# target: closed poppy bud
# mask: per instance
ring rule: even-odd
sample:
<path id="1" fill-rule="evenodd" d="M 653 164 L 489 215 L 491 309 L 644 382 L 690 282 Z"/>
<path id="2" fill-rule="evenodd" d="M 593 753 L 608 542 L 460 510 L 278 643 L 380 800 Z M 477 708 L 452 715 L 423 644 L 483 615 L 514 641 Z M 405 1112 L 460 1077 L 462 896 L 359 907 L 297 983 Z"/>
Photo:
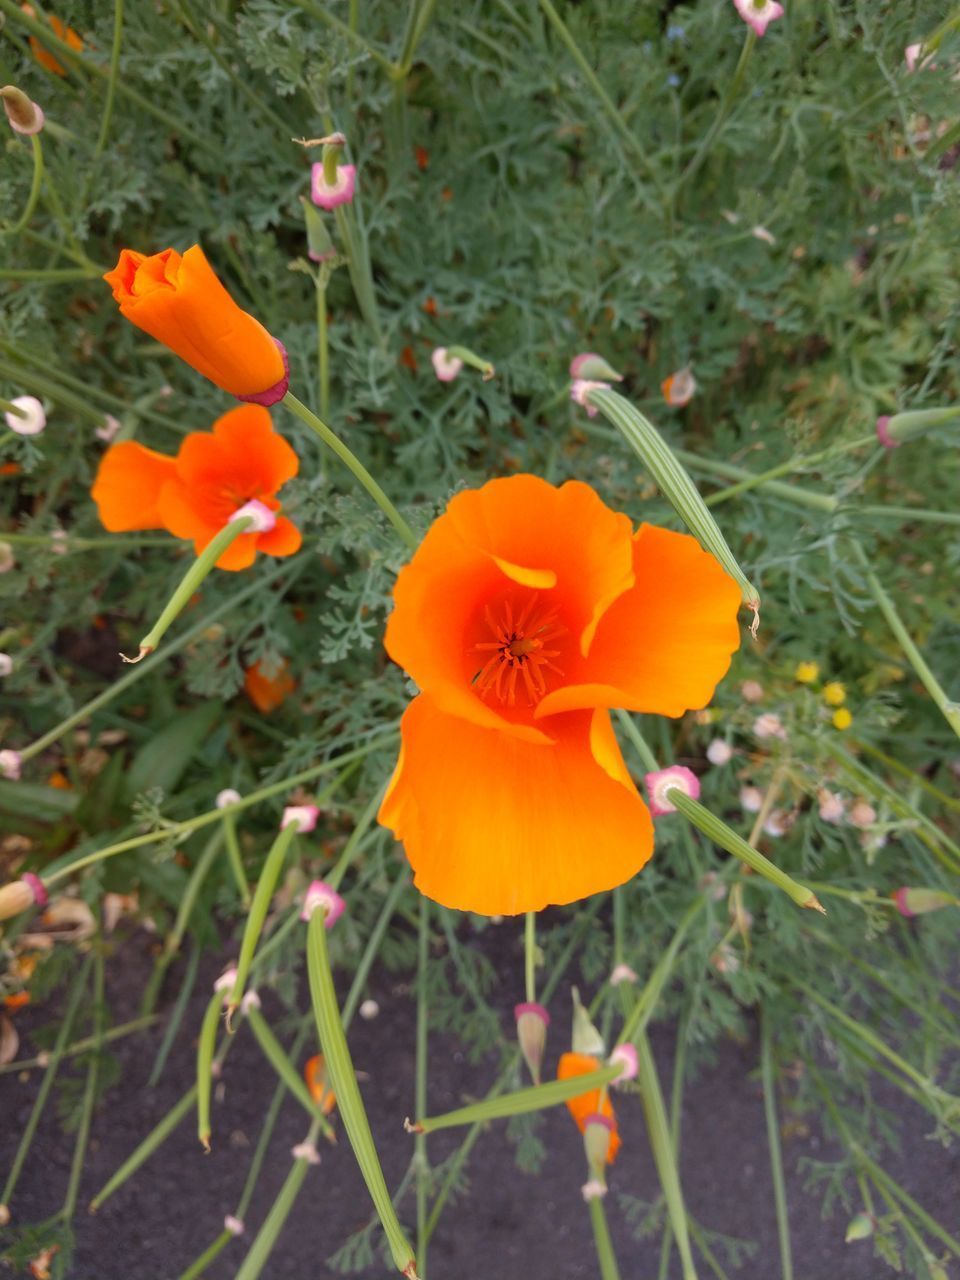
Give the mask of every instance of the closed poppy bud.
<path id="1" fill-rule="evenodd" d="M 308 248 L 308 256 L 310 260 L 319 263 L 330 260 L 336 256 L 336 250 L 330 237 L 325 221 L 313 204 L 304 199 L 301 201 L 304 213 Z"/>
<path id="2" fill-rule="evenodd" d="M 872 1215 L 866 1212 L 861 1212 L 854 1217 L 848 1225 L 845 1236 L 845 1243 L 850 1243 L 871 1237 L 875 1233 L 876 1221 Z"/>
<path id="3" fill-rule="evenodd" d="M 605 381 L 623 381 L 622 376 L 601 356 L 592 352 L 585 352 L 574 356 L 570 363 L 569 368 L 570 377 L 575 380 L 582 379 L 595 379 Z"/>
<path id="4" fill-rule="evenodd" d="M 613 1134 L 615 1130 L 615 1122 L 609 1117 L 595 1112 L 585 1118 L 583 1131 L 584 1147 L 588 1166 L 600 1182 L 605 1179 L 605 1167 L 609 1160 Z"/>
<path id="5" fill-rule="evenodd" d="M 319 1106 L 325 1116 L 335 1107 L 336 1097 L 328 1082 L 324 1056 L 319 1054 L 311 1057 L 304 1065 L 304 1078 L 313 1101 Z"/>
<path id="6" fill-rule="evenodd" d="M 31 873 L 26 873 L 19 879 L 0 888 L 0 920 L 12 917 L 35 905 L 42 907 L 48 902 L 48 896 L 40 878 Z"/>
<path id="7" fill-rule="evenodd" d="M 948 407 L 940 409 L 921 410 L 879 417 L 876 423 L 876 432 L 879 442 L 888 449 L 897 448 L 903 443 L 924 433 L 951 422 L 960 417 L 960 407 Z"/>
<path id="8" fill-rule="evenodd" d="M 587 1010 L 581 1002 L 578 987 L 572 987 L 571 992 L 573 1003 L 572 1050 L 575 1055 L 597 1055 L 604 1053 L 604 1041 L 600 1033 L 592 1023 Z"/>
<path id="9" fill-rule="evenodd" d="M 124 316 L 218 386 L 239 399 L 269 406 L 284 398 L 289 384 L 289 366 L 285 348 L 253 317 L 237 305 L 214 272 L 199 245 L 194 245 L 182 255 L 170 248 L 149 256 L 130 249 L 122 249 L 117 266 L 104 275 Z"/>
<path id="10" fill-rule="evenodd" d="M 784 10 L 783 6 L 775 0 L 734 0 L 734 4 L 740 16 L 753 30 L 758 37 L 762 37 L 770 23 L 777 20 L 783 16 Z"/>
<path id="11" fill-rule="evenodd" d="M 549 1013 L 543 1006 L 535 1002 L 518 1003 L 514 1010 L 518 1042 L 523 1056 L 535 1084 L 540 1084 L 540 1070 L 544 1054 L 547 1031 L 550 1021 Z"/>
<path id="12" fill-rule="evenodd" d="M 322 161 L 314 164 L 311 171 L 311 198 L 316 205 L 328 211 L 342 204 L 351 203 L 354 197 L 356 182 L 356 167 L 352 165 L 338 165 L 337 160 L 345 141 L 344 135 L 335 133 L 321 140 L 323 144 Z"/>
<path id="13" fill-rule="evenodd" d="M 944 891 L 913 887 L 900 887 L 891 895 L 900 914 L 908 918 L 936 911 L 945 907 L 960 905 L 960 899 Z"/>
<path id="14" fill-rule="evenodd" d="M 38 134 L 43 127 L 45 117 L 41 108 L 19 89 L 11 85 L 0 87 L 0 97 L 10 125 L 15 132 L 25 135 Z"/>

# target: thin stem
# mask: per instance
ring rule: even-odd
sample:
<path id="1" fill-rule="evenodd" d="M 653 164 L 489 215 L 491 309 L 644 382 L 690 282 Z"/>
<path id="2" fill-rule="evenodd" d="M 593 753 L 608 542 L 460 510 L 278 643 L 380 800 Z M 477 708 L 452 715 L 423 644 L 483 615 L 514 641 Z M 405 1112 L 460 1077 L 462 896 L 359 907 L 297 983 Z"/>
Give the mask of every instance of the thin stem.
<path id="1" fill-rule="evenodd" d="M 716 491 L 705 498 L 706 506 L 712 507 L 779 477 L 801 471 L 837 456 L 871 446 L 877 446 L 878 442 L 875 433 L 851 441 L 834 445 L 808 456 L 795 456 L 763 472 L 753 474 L 723 489 Z"/>
<path id="2" fill-rule="evenodd" d="M 536 984 L 535 979 L 536 957 L 536 911 L 527 911 L 525 921 L 525 998 L 527 1002 L 532 1003 L 536 1002 Z"/>
<path id="3" fill-rule="evenodd" d="M 197 1087 L 195 1083 L 179 1100 L 142 1141 L 134 1151 L 90 1202 L 90 1211 L 94 1212 L 124 1184 L 159 1147 L 191 1110 L 197 1098 Z"/>
<path id="4" fill-rule="evenodd" d="M 296 1200 L 311 1165 L 307 1158 L 301 1157 L 295 1159 L 281 1188 L 248 1253 L 236 1274 L 236 1280 L 256 1280 L 261 1274 Z M 311 1147 L 315 1142 L 319 1125 L 315 1120 L 306 1136 L 305 1145 Z"/>
<path id="5" fill-rule="evenodd" d="M 347 467 L 390 521 L 397 533 L 408 549 L 413 550 L 418 546 L 416 536 L 377 482 L 354 454 L 326 424 L 289 391 L 282 402 L 322 440 Z"/>
<path id="6" fill-rule="evenodd" d="M 36 209 L 42 186 L 44 170 L 42 147 L 39 135 L 35 134 L 30 137 L 32 150 L 33 170 L 31 185 L 26 204 L 17 222 L 9 227 L 3 229 L 3 233 L 12 236 L 19 234 L 28 224 Z"/>
<path id="7" fill-rule="evenodd" d="M 761 1012 L 761 1064 L 765 1115 L 770 1157 L 780 1250 L 782 1280 L 793 1280 L 793 1269 L 789 1221 L 776 1102 L 773 1056 L 769 1013 L 764 1007 Z"/>
<path id="8" fill-rule="evenodd" d="M 243 909 L 248 912 L 251 904 L 251 895 L 250 890 L 243 867 L 242 854 L 238 839 L 236 823 L 236 816 L 232 813 L 224 814 L 223 823 L 223 834 L 231 870 L 241 898 Z"/>
<path id="9" fill-rule="evenodd" d="M 76 1042 L 63 1050 L 61 1057 L 65 1058 L 84 1053 L 101 1043 L 107 1043 L 145 1029 L 156 1023 L 160 1015 L 152 1015 L 148 1017 L 140 1017 L 105 1031 L 102 1037 L 92 1035 Z M 14 1074 L 48 1064 L 50 1055 L 45 1054 L 29 1059 L 23 1059 L 0 1066 L 0 1074 Z"/>
<path id="10" fill-rule="evenodd" d="M 603 1199 L 599 1196 L 594 1196 L 589 1202 L 589 1211 L 596 1249 L 601 1280 L 620 1280 L 620 1275 L 607 1223 Z"/>
<path id="11" fill-rule="evenodd" d="M 686 183 L 696 174 L 708 155 L 718 135 L 730 112 L 738 94 L 757 40 L 755 30 L 748 28 L 734 74 L 721 101 L 718 112 L 708 131 L 701 141 L 696 153 L 678 180 L 674 193 L 674 198 Z"/>
<path id="12" fill-rule="evenodd" d="M 426 1114 L 427 1104 L 428 1005 L 427 974 L 429 959 L 429 900 L 421 894 L 419 912 L 416 1041 L 415 1111 L 417 1115 Z M 427 1280 L 427 1195 L 430 1173 L 425 1134 L 418 1134 L 415 1139 L 417 1234 L 417 1247 L 416 1254 L 421 1280 Z"/>
<path id="13" fill-rule="evenodd" d="M 80 1112 L 80 1118 L 66 1196 L 60 1214 L 65 1224 L 70 1224 L 74 1216 L 88 1145 L 96 1095 L 106 1011 L 104 1000 L 104 964 L 102 944 L 98 937 L 94 965 L 93 1002 L 94 1044 L 87 1072 L 87 1077 Z"/>
<path id="14" fill-rule="evenodd" d="M 325 878 L 328 884 L 337 890 L 356 855 L 363 837 L 371 825 L 378 811 L 387 784 L 385 783 L 374 794 L 356 823 L 334 866 Z"/>
<path id="15" fill-rule="evenodd" d="M 101 154 L 106 144 L 109 134 L 118 79 L 119 65 L 122 42 L 123 20 L 123 0 L 114 0 L 114 27 L 106 95 L 100 129 L 94 152 L 94 160 Z"/>
<path id="16" fill-rule="evenodd" d="M 326 289 L 318 277 L 316 287 L 317 320 L 318 363 L 320 414 L 324 420 L 329 416 L 329 357 Z"/>

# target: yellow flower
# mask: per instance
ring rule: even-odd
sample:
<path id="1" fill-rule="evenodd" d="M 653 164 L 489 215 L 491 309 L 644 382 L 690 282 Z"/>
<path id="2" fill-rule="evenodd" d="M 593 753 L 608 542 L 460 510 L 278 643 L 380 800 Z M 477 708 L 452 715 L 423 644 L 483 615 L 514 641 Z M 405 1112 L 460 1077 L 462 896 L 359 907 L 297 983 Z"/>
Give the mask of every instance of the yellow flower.
<path id="1" fill-rule="evenodd" d="M 819 672 L 819 666 L 816 662 L 810 661 L 804 661 L 797 664 L 795 671 L 795 680 L 800 683 L 809 684 L 813 682 L 818 678 Z"/>
<path id="2" fill-rule="evenodd" d="M 847 708 L 840 708 L 833 713 L 832 722 L 835 728 L 842 731 L 847 729 L 852 725 L 853 718 L 850 712 Z"/>
<path id="3" fill-rule="evenodd" d="M 846 696 L 845 686 L 842 683 L 834 681 L 825 685 L 823 691 L 823 696 L 826 702 L 832 706 L 840 706 L 845 702 Z"/>

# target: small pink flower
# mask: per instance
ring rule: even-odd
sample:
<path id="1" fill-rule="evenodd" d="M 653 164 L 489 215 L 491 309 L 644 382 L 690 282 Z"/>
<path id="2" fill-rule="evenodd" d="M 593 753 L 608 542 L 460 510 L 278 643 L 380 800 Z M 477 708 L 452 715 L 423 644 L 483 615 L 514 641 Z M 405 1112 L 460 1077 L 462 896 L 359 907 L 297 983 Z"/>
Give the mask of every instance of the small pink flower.
<path id="1" fill-rule="evenodd" d="M 235 985 L 238 972 L 236 966 L 230 966 L 217 978 L 214 984 L 214 992 L 230 992 Z"/>
<path id="2" fill-rule="evenodd" d="M 216 808 L 221 809 L 228 807 L 240 802 L 241 797 L 239 792 L 231 788 L 227 788 L 219 792 L 216 797 Z"/>
<path id="3" fill-rule="evenodd" d="M 624 982 L 636 983 L 638 980 L 638 976 L 634 970 L 628 965 L 624 963 L 620 963 L 615 966 L 608 980 L 610 985 L 615 987 Z"/>
<path id="4" fill-rule="evenodd" d="M 431 359 L 437 378 L 442 382 L 450 382 L 456 379 L 463 368 L 463 360 L 457 357 L 449 355 L 447 347 L 439 347 L 434 349 L 431 355 Z"/>
<path id="5" fill-rule="evenodd" d="M 300 833 L 310 833 L 316 828 L 320 810 L 316 805 L 300 805 L 298 806 L 288 806 L 284 809 L 281 822 L 281 830 L 291 825 L 295 825 Z"/>
<path id="6" fill-rule="evenodd" d="M 645 782 L 650 800 L 650 812 L 656 817 L 676 812 L 676 807 L 670 800 L 667 793 L 674 787 L 690 798 L 696 800 L 700 794 L 700 784 L 695 774 L 684 766 L 675 765 L 645 775 Z"/>
<path id="7" fill-rule="evenodd" d="M 714 765 L 719 767 L 728 763 L 732 757 L 733 750 L 729 743 L 722 739 L 715 739 L 708 745 L 706 753 L 708 760 Z"/>
<path id="8" fill-rule="evenodd" d="M 572 401 L 586 409 L 588 416 L 592 418 L 596 416 L 598 410 L 587 402 L 586 397 L 589 392 L 595 390 L 610 389 L 609 383 L 584 379 L 575 379 L 572 384 L 570 392 Z"/>
<path id="9" fill-rule="evenodd" d="M 343 913 L 346 906 L 345 900 L 330 886 L 321 880 L 313 880 L 305 893 L 300 919 L 308 922 L 317 908 L 323 908 L 325 914 L 324 924 L 330 929 Z"/>
<path id="10" fill-rule="evenodd" d="M 877 820 L 876 810 L 867 801 L 859 800 L 850 808 L 849 820 L 852 825 L 862 830 L 872 826 Z"/>
<path id="11" fill-rule="evenodd" d="M 610 1055 L 608 1061 L 610 1065 L 622 1064 L 624 1069 L 614 1081 L 614 1085 L 621 1085 L 625 1082 L 636 1078 L 638 1074 L 638 1060 L 636 1048 L 632 1043 L 626 1042 L 616 1047 Z"/>
<path id="12" fill-rule="evenodd" d="M 752 703 L 756 703 L 762 701 L 764 694 L 763 686 L 757 681 L 752 679 L 743 682 L 741 686 L 741 694 L 745 701 Z"/>
<path id="13" fill-rule="evenodd" d="M 107 444 L 111 443 L 121 428 L 121 421 L 114 416 L 109 414 L 105 416 L 103 424 L 95 429 L 94 434 L 96 438 Z"/>
<path id="14" fill-rule="evenodd" d="M 936 70 L 936 64 L 933 60 L 932 53 L 921 59 L 920 55 L 923 48 L 923 42 L 918 42 L 904 47 L 904 60 L 909 73 L 914 73 L 917 69 L 926 70 Z"/>
<path id="15" fill-rule="evenodd" d="M 0 753 L 0 778 L 16 781 L 20 779 L 22 759 L 19 752 L 9 749 L 2 749 Z"/>
<path id="16" fill-rule="evenodd" d="M 275 527 L 277 520 L 276 513 L 262 501 L 256 499 L 252 499 L 235 511 L 230 517 L 230 522 L 243 518 L 249 519 L 252 523 L 248 526 L 248 533 L 263 533 L 271 531 Z"/>
<path id="17" fill-rule="evenodd" d="M 21 396 L 10 401 L 11 405 L 20 410 L 21 414 L 11 411 L 5 412 L 5 419 L 8 427 L 16 434 L 23 436 L 31 436 L 39 434 L 43 431 L 46 425 L 46 416 L 42 403 L 34 396 Z"/>
<path id="18" fill-rule="evenodd" d="M 740 16 L 754 31 L 760 38 L 764 35 L 769 24 L 781 18 L 784 12 L 783 6 L 774 0 L 734 0 L 734 4 Z"/>
<path id="19" fill-rule="evenodd" d="M 597 1179 L 592 1179 L 581 1186 L 581 1191 L 584 1201 L 588 1203 L 595 1199 L 600 1199 L 606 1196 L 607 1192 L 607 1188 L 605 1184 Z"/>
<path id="20" fill-rule="evenodd" d="M 236 1236 L 240 1236 L 244 1234 L 245 1228 L 243 1221 L 239 1218 L 233 1215 L 226 1215 L 224 1219 L 224 1229 L 230 1234 Z"/>
<path id="21" fill-rule="evenodd" d="M 316 1165 L 320 1163 L 320 1156 L 314 1144 L 310 1142 L 304 1141 L 294 1146 L 291 1150 L 291 1154 L 294 1159 L 306 1161 L 309 1165 Z"/>
<path id="22" fill-rule="evenodd" d="M 332 185 L 325 181 L 322 161 L 312 165 L 311 198 L 316 205 L 325 210 L 330 210 L 340 205 L 351 203 L 354 197 L 356 182 L 356 167 L 352 165 L 337 165 L 336 180 Z"/>
<path id="23" fill-rule="evenodd" d="M 0 651 L 0 677 L 5 677 L 10 675 L 13 669 L 13 660 L 9 654 Z"/>
<path id="24" fill-rule="evenodd" d="M 746 813 L 756 813 L 760 811 L 763 803 L 763 794 L 756 786 L 746 786 L 741 789 L 739 798 L 741 806 Z"/>
<path id="25" fill-rule="evenodd" d="M 818 792 L 818 800 L 819 816 L 823 821 L 833 824 L 838 824 L 844 819 L 845 805 L 843 797 L 824 788 Z"/>
<path id="26" fill-rule="evenodd" d="M 779 716 L 773 713 L 763 713 L 754 721 L 753 730 L 756 737 L 762 740 L 776 739 L 785 740 L 787 736 L 786 730 Z"/>

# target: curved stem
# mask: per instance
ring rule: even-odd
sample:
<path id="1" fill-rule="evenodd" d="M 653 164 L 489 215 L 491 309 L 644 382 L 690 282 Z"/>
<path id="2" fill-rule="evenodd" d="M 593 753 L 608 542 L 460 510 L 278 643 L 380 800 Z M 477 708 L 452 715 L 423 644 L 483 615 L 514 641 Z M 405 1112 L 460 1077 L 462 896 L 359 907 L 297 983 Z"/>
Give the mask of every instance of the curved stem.
<path id="1" fill-rule="evenodd" d="M 33 173 L 31 185 L 26 204 L 20 217 L 14 225 L 4 229 L 4 233 L 10 235 L 16 235 L 26 227 L 32 217 L 39 199 L 43 179 L 44 167 L 41 142 L 39 135 L 34 134 L 30 139 L 32 147 L 33 165 Z"/>
<path id="2" fill-rule="evenodd" d="M 714 120 L 707 133 L 703 138 L 694 156 L 678 180 L 674 193 L 674 198 L 686 183 L 694 176 L 704 162 L 731 110 L 740 88 L 757 39 L 755 31 L 751 27 L 747 33 L 734 74 L 721 101 L 720 107 Z"/>

